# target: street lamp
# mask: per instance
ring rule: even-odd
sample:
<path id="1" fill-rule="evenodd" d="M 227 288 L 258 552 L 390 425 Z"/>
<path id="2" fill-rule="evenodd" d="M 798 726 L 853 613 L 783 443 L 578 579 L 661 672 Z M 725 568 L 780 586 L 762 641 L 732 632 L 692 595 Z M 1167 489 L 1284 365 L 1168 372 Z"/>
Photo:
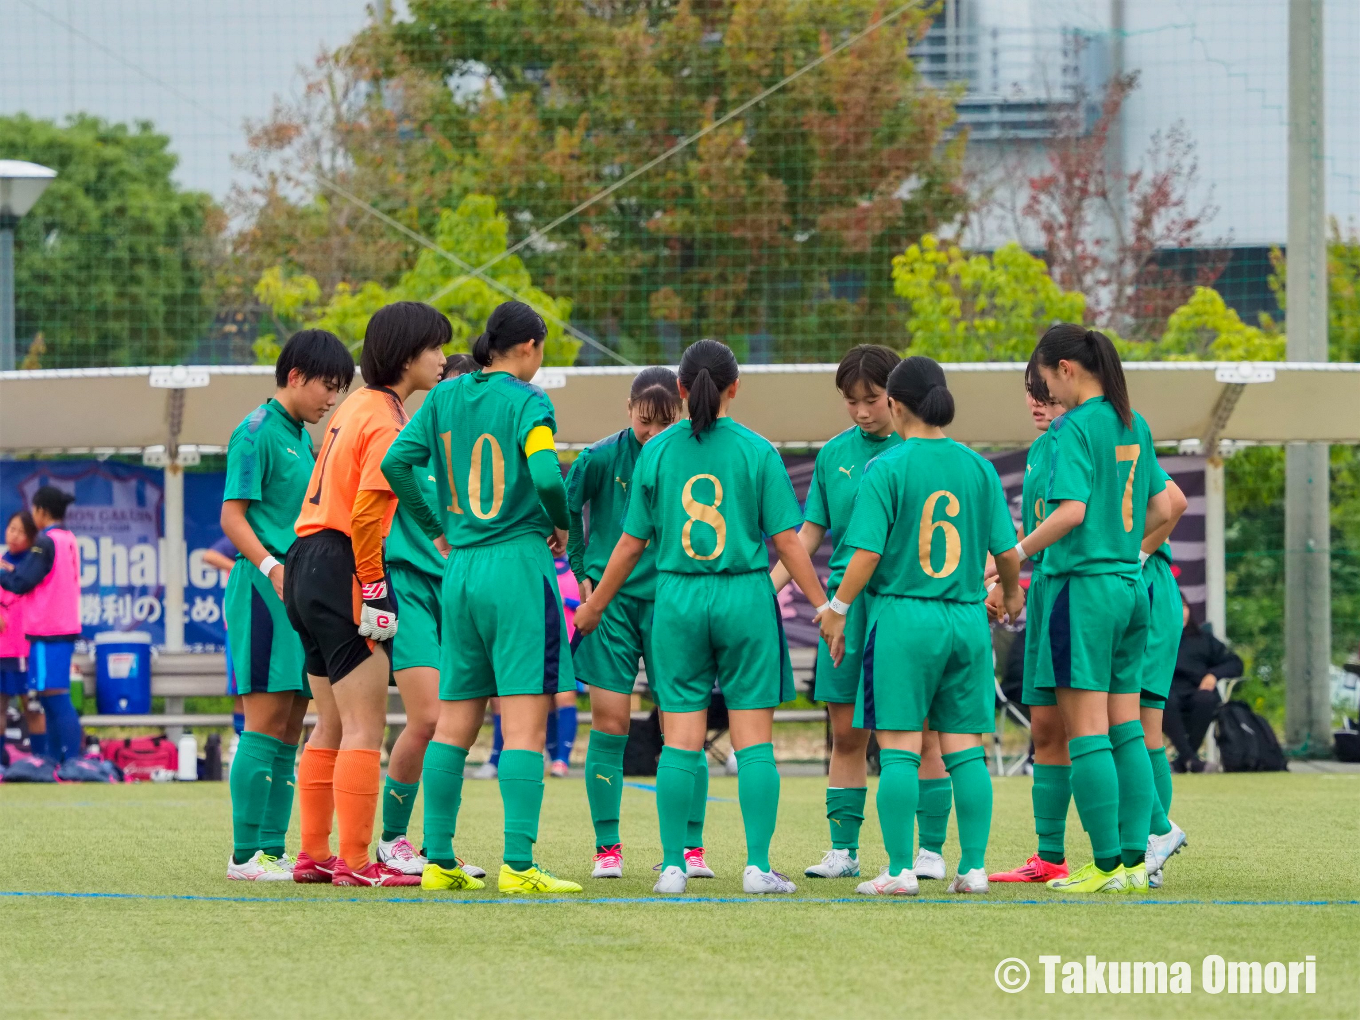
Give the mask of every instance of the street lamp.
<path id="1" fill-rule="evenodd" d="M 56 175 L 56 171 L 37 164 L 16 160 L 0 160 L 0 370 L 11 370 L 16 367 L 14 283 L 14 233 L 19 221 L 32 207 Z"/>

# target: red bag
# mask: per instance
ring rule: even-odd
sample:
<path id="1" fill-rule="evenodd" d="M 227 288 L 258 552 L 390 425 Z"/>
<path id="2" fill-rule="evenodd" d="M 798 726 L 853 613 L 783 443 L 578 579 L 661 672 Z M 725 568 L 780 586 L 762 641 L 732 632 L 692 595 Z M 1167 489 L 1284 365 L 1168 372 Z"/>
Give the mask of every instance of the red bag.
<path id="1" fill-rule="evenodd" d="M 148 781 L 174 778 L 178 763 L 178 753 L 175 744 L 162 736 L 139 737 L 104 741 L 101 747 L 102 757 L 122 770 L 127 781 Z"/>

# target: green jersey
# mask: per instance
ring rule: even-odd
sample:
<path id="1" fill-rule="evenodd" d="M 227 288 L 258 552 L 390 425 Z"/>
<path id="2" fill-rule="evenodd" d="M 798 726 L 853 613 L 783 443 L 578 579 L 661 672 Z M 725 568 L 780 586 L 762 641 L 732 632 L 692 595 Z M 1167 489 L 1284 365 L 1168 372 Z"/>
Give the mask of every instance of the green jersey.
<path id="1" fill-rule="evenodd" d="M 385 561 L 395 563 L 402 563 L 437 578 L 442 578 L 446 561 L 422 529 L 417 519 L 405 502 L 399 502 L 392 523 L 385 550 Z M 438 499 L 433 460 L 431 463 L 415 470 L 414 479 L 427 505 L 433 507 Z"/>
<path id="2" fill-rule="evenodd" d="M 315 460 L 311 437 L 301 422 L 290 415 L 277 400 L 271 399 L 253 411 L 234 429 L 228 444 L 224 500 L 250 500 L 245 516 L 256 536 L 270 554 L 282 560 L 296 537 L 294 526 L 307 491 Z"/>
<path id="3" fill-rule="evenodd" d="M 1046 498 L 1050 504 L 1063 500 L 1077 500 L 1086 504 L 1084 521 L 1046 551 L 1042 570 L 1051 575 L 1136 574 L 1140 568 L 1139 552 L 1144 532 L 1147 501 L 1165 488 L 1164 476 L 1156 461 L 1150 430 L 1142 416 L 1133 411 L 1131 428 L 1126 428 L 1106 399 L 1102 396 L 1090 399 L 1062 415 L 1049 426 L 1053 441 L 1052 465 Z"/>
<path id="4" fill-rule="evenodd" d="M 764 537 L 797 527 L 802 517 L 791 482 L 778 453 L 766 439 L 726 416 L 695 437 L 687 420 L 674 424 L 647 443 L 635 469 L 624 532 L 654 544 L 658 571 L 682 574 L 745 573 L 770 569 Z"/>
<path id="5" fill-rule="evenodd" d="M 571 523 L 567 552 L 572 571 L 579 581 L 588 577 L 598 583 L 623 530 L 635 466 L 644 446 L 630 427 L 600 441 L 585 449 L 573 464 L 566 480 L 568 507 Z M 655 596 L 656 556 L 650 544 L 620 591 L 648 601 Z M 587 504 L 589 508 L 589 533 L 587 541 L 582 516 Z"/>
<path id="6" fill-rule="evenodd" d="M 1174 561 L 1169 538 L 1151 555 L 1162 557 L 1168 565 L 1173 564 Z M 1165 488 L 1166 483 L 1172 480 L 1157 460 L 1153 462 L 1157 465 L 1157 470 L 1162 481 L 1162 488 Z"/>
<path id="7" fill-rule="evenodd" d="M 1025 536 L 1031 534 L 1047 516 L 1047 505 L 1045 499 L 1050 472 L 1052 448 L 1052 431 L 1045 431 L 1034 440 L 1027 454 L 1025 472 L 1022 487 L 1022 525 Z M 1042 563 L 1043 551 L 1031 557 L 1034 568 L 1038 569 Z"/>
<path id="8" fill-rule="evenodd" d="M 866 433 L 856 426 L 842 432 L 827 443 L 818 453 L 803 515 L 806 522 L 820 526 L 829 532 L 833 545 L 829 563 L 831 570 L 829 587 L 838 587 L 853 551 L 843 542 L 845 529 L 851 518 L 857 492 L 867 464 L 871 459 L 901 444 L 901 438 L 895 431 L 884 437 Z"/>
<path id="9" fill-rule="evenodd" d="M 1015 529 L 999 475 L 987 460 L 953 440 L 913 438 L 873 460 L 866 471 L 844 541 L 849 547 L 877 553 L 882 557 L 867 587 L 872 594 L 978 603 L 986 597 L 983 584 L 987 554 L 1004 552 L 1016 546 Z"/>
<path id="10" fill-rule="evenodd" d="M 507 373 L 479 371 L 443 381 L 428 396 L 416 414 L 404 428 L 384 459 L 384 473 L 393 464 L 407 465 L 419 473 L 433 462 L 436 502 L 407 508 L 426 535 L 442 532 L 452 547 L 486 546 L 528 536 L 547 537 L 554 530 L 533 483 L 524 447 L 531 431 L 541 426 L 556 432 L 554 408 L 544 391 Z"/>

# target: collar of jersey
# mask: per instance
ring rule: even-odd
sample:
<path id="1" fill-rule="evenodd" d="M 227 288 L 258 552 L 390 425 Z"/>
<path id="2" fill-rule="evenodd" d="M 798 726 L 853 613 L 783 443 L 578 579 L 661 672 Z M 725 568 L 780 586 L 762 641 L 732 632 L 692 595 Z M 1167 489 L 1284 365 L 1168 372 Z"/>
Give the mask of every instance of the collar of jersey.
<path id="1" fill-rule="evenodd" d="M 271 397 L 267 402 L 266 407 L 273 410 L 284 418 L 300 436 L 303 426 L 302 422 L 291 415 L 276 398 Z"/>
<path id="2" fill-rule="evenodd" d="M 856 425 L 855 427 L 859 433 L 861 438 L 868 441 L 880 443 L 888 441 L 895 433 L 895 431 L 883 436 L 879 436 L 865 431 L 861 426 Z"/>

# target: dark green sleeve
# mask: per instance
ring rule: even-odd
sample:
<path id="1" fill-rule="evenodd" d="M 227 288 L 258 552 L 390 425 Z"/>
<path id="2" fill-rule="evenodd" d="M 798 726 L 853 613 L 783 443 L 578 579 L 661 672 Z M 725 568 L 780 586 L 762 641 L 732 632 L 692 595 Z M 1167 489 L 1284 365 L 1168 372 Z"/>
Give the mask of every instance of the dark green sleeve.
<path id="1" fill-rule="evenodd" d="M 556 452 L 552 450 L 539 450 L 527 459 L 532 480 L 542 505 L 556 528 L 568 531 L 570 523 L 567 510 L 567 496 Z"/>
<path id="2" fill-rule="evenodd" d="M 425 434 L 430 417 L 425 411 L 429 405 L 428 400 L 402 431 L 383 459 L 381 469 L 398 501 L 427 536 L 432 539 L 442 537 L 443 533 L 437 514 L 427 501 L 416 477 L 416 470 L 426 471 L 435 451 Z"/>

